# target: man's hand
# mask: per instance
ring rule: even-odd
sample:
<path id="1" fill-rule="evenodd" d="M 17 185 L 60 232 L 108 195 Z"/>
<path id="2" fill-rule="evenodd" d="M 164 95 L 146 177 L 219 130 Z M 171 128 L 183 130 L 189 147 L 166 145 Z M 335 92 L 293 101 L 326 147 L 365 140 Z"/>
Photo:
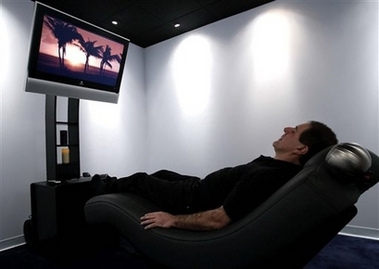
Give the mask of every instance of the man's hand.
<path id="1" fill-rule="evenodd" d="M 231 219 L 229 217 L 226 213 L 222 206 L 215 209 L 197 213 L 189 215 L 172 215 L 168 213 L 164 212 L 156 212 L 148 213 L 141 217 L 141 225 L 145 226 L 145 229 L 149 229 L 157 227 L 166 228 L 171 228 L 173 227 L 181 229 L 194 230 L 211 230 L 220 229 L 226 226 L 231 223 Z"/>
<path id="2" fill-rule="evenodd" d="M 165 228 L 169 228 L 173 227 L 174 220 L 174 216 L 168 213 L 164 212 L 151 212 L 153 213 L 148 213 L 143 216 L 140 218 L 141 222 L 141 225 L 145 226 L 145 229 L 149 229 L 157 227 Z"/>

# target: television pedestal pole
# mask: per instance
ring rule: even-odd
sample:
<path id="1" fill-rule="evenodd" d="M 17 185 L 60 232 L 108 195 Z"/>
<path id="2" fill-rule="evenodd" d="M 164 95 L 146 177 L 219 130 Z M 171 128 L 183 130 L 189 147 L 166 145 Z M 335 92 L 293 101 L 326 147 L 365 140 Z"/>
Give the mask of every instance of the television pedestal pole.
<path id="1" fill-rule="evenodd" d="M 46 95 L 45 112 L 46 160 L 47 180 L 52 180 L 63 181 L 80 177 L 80 164 L 79 131 L 79 99 L 68 98 L 67 113 L 67 119 L 62 121 L 57 121 L 57 97 L 53 95 Z"/>

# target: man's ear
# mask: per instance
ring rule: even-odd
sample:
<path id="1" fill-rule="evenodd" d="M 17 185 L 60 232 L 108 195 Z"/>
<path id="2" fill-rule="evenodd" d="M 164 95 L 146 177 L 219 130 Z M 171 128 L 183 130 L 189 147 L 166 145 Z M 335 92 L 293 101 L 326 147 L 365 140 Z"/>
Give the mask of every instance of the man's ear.
<path id="1" fill-rule="evenodd" d="M 303 145 L 299 145 L 301 146 L 295 148 L 294 153 L 298 155 L 303 155 L 307 154 L 309 149 L 308 146 L 301 144 Z"/>

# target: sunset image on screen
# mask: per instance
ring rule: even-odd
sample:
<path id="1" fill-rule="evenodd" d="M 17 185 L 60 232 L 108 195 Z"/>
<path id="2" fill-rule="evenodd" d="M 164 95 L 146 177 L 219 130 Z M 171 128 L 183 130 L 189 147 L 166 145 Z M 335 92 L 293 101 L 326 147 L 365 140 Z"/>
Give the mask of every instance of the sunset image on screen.
<path id="1" fill-rule="evenodd" d="M 94 82 L 112 86 L 116 85 L 121 62 L 124 45 L 85 30 L 56 18 L 44 15 L 38 61 L 38 71 L 80 80 Z"/>

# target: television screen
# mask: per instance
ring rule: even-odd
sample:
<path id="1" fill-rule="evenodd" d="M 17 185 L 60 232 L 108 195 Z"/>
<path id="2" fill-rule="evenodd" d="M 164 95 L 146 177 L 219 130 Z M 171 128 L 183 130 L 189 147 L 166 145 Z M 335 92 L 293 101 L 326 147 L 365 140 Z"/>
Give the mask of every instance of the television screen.
<path id="1" fill-rule="evenodd" d="M 82 99 L 86 99 L 117 103 L 129 42 L 129 40 L 74 17 L 40 3 L 36 2 L 36 6 L 31 39 L 26 87 L 26 91 Z"/>

